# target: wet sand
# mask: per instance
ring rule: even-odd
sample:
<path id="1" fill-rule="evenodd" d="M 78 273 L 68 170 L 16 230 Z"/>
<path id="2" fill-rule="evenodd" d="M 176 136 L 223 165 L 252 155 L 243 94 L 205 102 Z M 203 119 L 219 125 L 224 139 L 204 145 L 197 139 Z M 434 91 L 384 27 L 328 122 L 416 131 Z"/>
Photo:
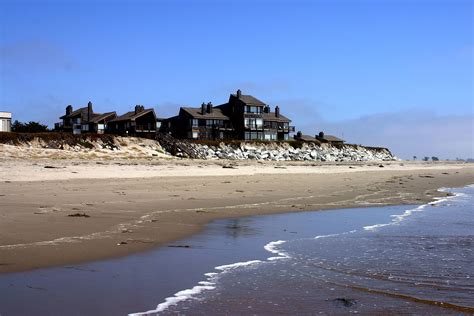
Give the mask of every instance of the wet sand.
<path id="1" fill-rule="evenodd" d="M 174 160 L 170 161 L 127 160 L 119 161 L 32 160 L 7 159 L 0 162 L 0 272 L 24 271 L 44 267 L 69 264 L 116 257 L 157 247 L 189 236 L 202 230 L 204 225 L 215 219 L 264 214 L 309 210 L 403 204 L 421 204 L 445 193 L 435 191 L 440 187 L 460 187 L 474 182 L 474 166 L 470 164 L 443 163 L 429 164 L 400 162 L 386 163 L 365 163 L 340 165 L 299 163 L 272 163 Z"/>

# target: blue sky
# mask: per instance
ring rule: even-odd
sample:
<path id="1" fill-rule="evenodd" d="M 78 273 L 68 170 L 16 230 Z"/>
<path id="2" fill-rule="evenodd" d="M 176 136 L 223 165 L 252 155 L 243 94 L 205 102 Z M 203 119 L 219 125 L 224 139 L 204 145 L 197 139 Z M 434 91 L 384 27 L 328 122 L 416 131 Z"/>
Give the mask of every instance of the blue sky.
<path id="1" fill-rule="evenodd" d="M 311 134 L 321 130 L 341 136 L 353 143 L 387 146 L 402 157 L 435 155 L 446 158 L 473 157 L 474 97 L 473 93 L 474 73 L 474 5 L 472 1 L 445 0 L 349 1 L 112 1 L 44 1 L 0 0 L 0 110 L 12 111 L 15 119 L 40 121 L 52 125 L 63 112 L 67 103 L 79 108 L 91 100 L 97 112 L 115 110 L 120 113 L 128 111 L 137 103 L 156 108 L 158 116 L 173 116 L 180 106 L 198 106 L 203 102 L 223 103 L 238 88 L 272 105 L 280 105 L 282 112 L 291 117 L 298 130 Z"/>

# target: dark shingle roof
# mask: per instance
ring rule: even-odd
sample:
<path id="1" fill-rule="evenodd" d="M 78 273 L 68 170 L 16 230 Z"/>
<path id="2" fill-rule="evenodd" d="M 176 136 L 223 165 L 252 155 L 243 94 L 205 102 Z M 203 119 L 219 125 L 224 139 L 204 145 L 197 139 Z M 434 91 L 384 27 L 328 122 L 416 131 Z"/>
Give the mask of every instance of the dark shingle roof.
<path id="1" fill-rule="evenodd" d="M 254 97 L 250 95 L 241 95 L 238 99 L 247 105 L 257 105 L 262 106 L 266 105 L 265 103 Z M 235 94 L 231 94 L 236 98 L 237 98 L 237 95 Z"/>
<path id="2" fill-rule="evenodd" d="M 92 123 L 97 123 L 102 120 L 109 117 L 110 116 L 116 116 L 116 112 L 115 111 L 113 112 L 109 112 L 102 114 L 94 114 L 92 119 L 89 121 Z"/>
<path id="3" fill-rule="evenodd" d="M 212 113 L 208 113 L 202 114 L 202 112 L 201 108 L 200 108 L 181 107 L 181 110 L 187 113 L 193 117 L 193 118 L 200 119 L 216 119 L 229 120 L 229 117 L 222 113 L 222 111 L 220 107 L 213 107 Z"/>
<path id="4" fill-rule="evenodd" d="M 145 114 L 152 112 L 154 113 L 154 109 L 146 109 L 135 114 L 135 111 L 131 111 L 124 114 L 115 118 L 116 119 L 111 120 L 111 122 L 123 121 L 130 120 L 134 120 L 139 117 Z"/>
<path id="5" fill-rule="evenodd" d="M 274 112 L 271 112 L 267 113 L 262 113 L 263 120 L 268 121 L 285 122 L 291 122 L 291 120 L 284 116 L 280 114 L 279 117 L 276 117 Z"/>
<path id="6" fill-rule="evenodd" d="M 330 142 L 344 142 L 344 140 L 332 135 L 327 135 L 325 134 L 322 138 L 320 137 L 317 138 Z"/>
<path id="7" fill-rule="evenodd" d="M 296 134 L 294 137 L 295 140 L 298 140 L 306 142 L 311 142 L 320 144 L 321 142 L 319 140 L 312 136 L 308 135 L 302 135 L 298 137 Z"/>
<path id="8" fill-rule="evenodd" d="M 81 119 L 88 117 L 87 116 L 88 107 L 82 107 L 84 108 L 80 108 L 74 111 L 70 114 L 68 115 L 64 115 L 59 118 L 61 119 L 72 118 L 78 116 L 76 115 L 80 115 L 81 117 Z"/>

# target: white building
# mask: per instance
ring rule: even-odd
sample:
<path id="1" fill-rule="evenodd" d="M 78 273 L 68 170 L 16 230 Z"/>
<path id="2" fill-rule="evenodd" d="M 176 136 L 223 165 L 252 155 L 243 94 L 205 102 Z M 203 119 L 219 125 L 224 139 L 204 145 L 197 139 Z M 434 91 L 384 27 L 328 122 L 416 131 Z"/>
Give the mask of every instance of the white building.
<path id="1" fill-rule="evenodd" d="M 11 122 L 12 114 L 9 112 L 4 112 L 0 111 L 0 132 L 11 132 Z"/>

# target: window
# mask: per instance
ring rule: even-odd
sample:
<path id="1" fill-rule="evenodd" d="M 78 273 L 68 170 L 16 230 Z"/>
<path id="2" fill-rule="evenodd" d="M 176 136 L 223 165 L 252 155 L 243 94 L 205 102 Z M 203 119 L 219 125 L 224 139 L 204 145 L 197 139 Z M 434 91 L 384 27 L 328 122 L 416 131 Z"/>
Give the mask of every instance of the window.
<path id="1" fill-rule="evenodd" d="M 278 129 L 289 129 L 289 124 L 288 122 L 284 122 L 282 123 L 278 123 Z"/>
<path id="2" fill-rule="evenodd" d="M 265 133 L 264 135 L 264 139 L 270 141 L 277 140 L 277 134 L 275 133 Z"/>
<path id="3" fill-rule="evenodd" d="M 190 119 L 190 125 L 193 127 L 198 127 L 198 119 Z"/>
<path id="4" fill-rule="evenodd" d="M 262 129 L 263 127 L 263 119 L 259 118 L 245 118 L 244 120 L 244 124 L 245 128 L 254 129 Z"/>
<path id="5" fill-rule="evenodd" d="M 196 131 L 192 131 L 194 132 L 188 132 L 188 138 L 197 139 L 198 137 L 198 132 Z"/>
<path id="6" fill-rule="evenodd" d="M 264 121 L 264 127 L 268 129 L 277 129 L 278 127 L 278 123 L 274 121 Z"/>
<path id="7" fill-rule="evenodd" d="M 98 130 L 104 130 L 105 128 L 105 124 L 98 124 Z"/>
<path id="8" fill-rule="evenodd" d="M 245 106 L 244 111 L 244 113 L 246 113 L 261 114 L 262 112 L 262 107 L 260 106 Z"/>
<path id="9" fill-rule="evenodd" d="M 245 140 L 263 140 L 264 138 L 264 134 L 261 132 L 245 132 Z"/>

